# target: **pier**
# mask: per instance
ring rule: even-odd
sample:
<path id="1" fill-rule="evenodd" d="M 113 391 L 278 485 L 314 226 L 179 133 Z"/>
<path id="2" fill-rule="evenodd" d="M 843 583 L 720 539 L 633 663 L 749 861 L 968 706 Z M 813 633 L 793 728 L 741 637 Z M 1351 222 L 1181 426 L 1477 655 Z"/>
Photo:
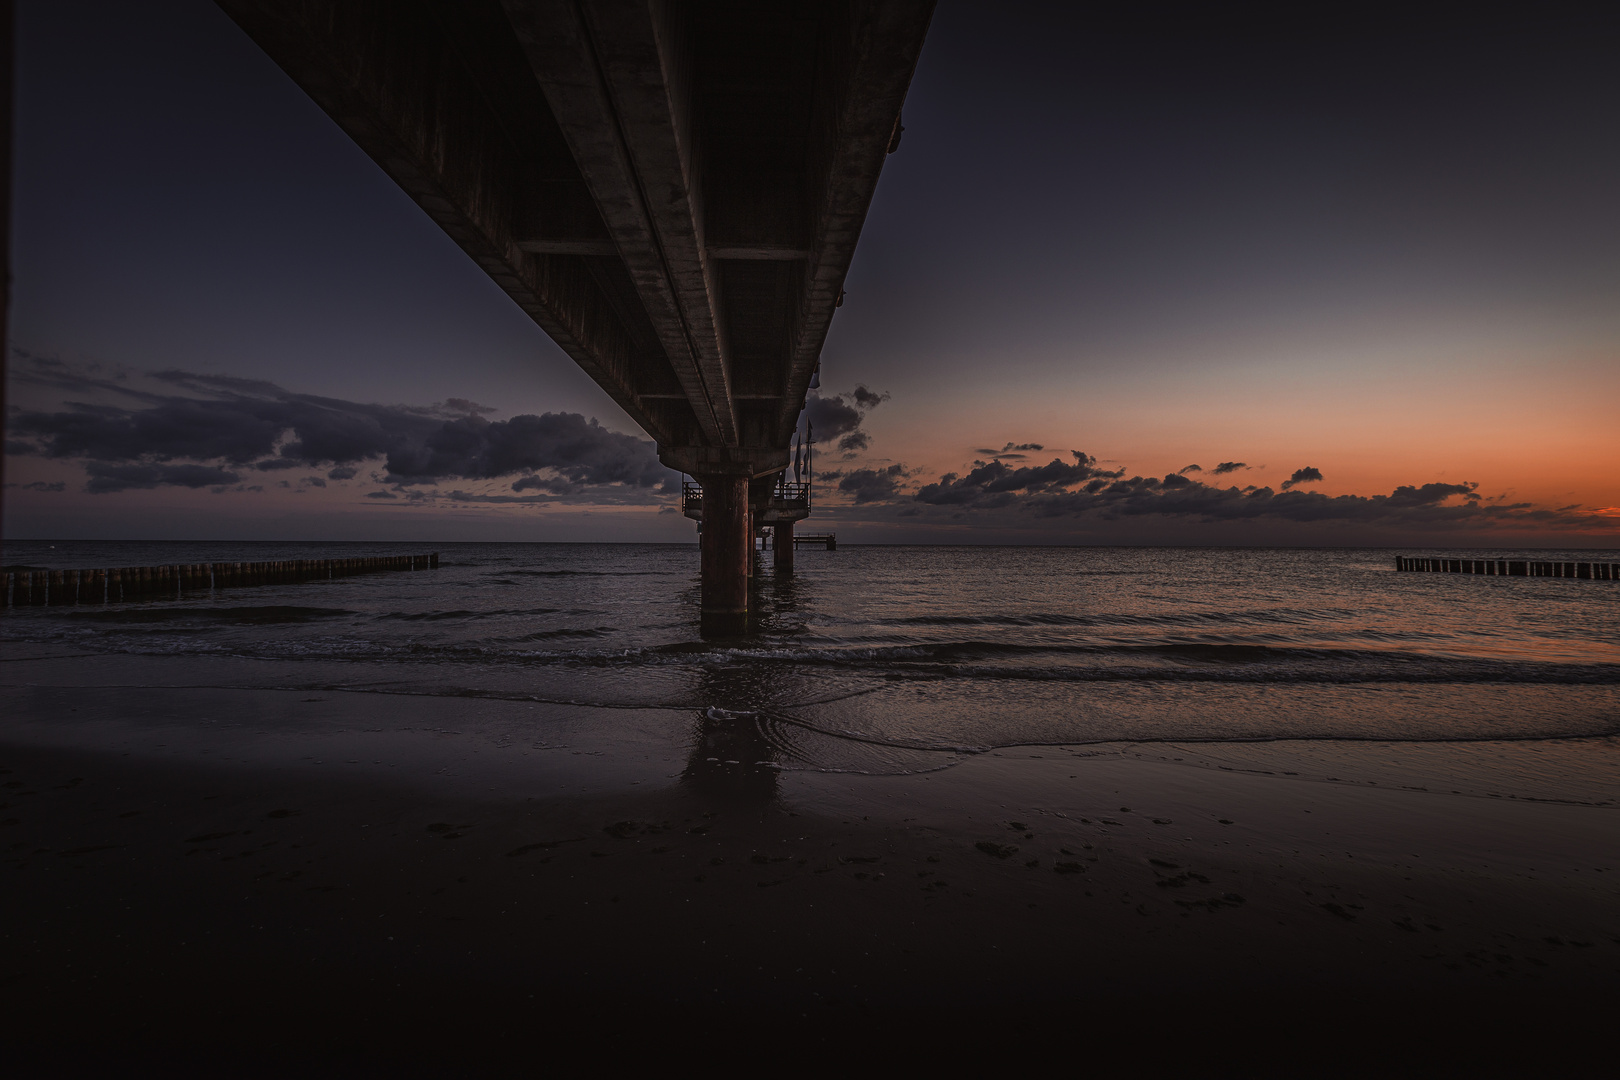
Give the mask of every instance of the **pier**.
<path id="1" fill-rule="evenodd" d="M 752 539 L 763 525 L 792 532 L 771 493 L 793 472 L 792 445 L 884 161 L 902 144 L 901 111 L 932 15 L 933 0 L 652 5 L 595 0 L 510 0 L 486 4 L 311 4 L 301 0 L 217 0 L 221 8 L 656 442 L 661 463 L 694 478 L 702 497 L 682 501 L 701 515 L 701 620 L 704 631 L 724 636 L 746 632 Z M 793 543 L 777 544 L 777 573 L 791 572 Z"/>
<path id="2" fill-rule="evenodd" d="M 1396 556 L 1395 569 L 1400 572 L 1449 573 L 1497 576 L 1565 578 L 1587 580 L 1620 580 L 1620 563 L 1581 561 L 1439 558 Z"/>
<path id="3" fill-rule="evenodd" d="M 791 535 L 787 538 L 792 545 L 823 545 L 827 551 L 833 551 L 837 549 L 836 533 L 828 533 Z"/>
<path id="4" fill-rule="evenodd" d="M 179 598 L 220 588 L 295 583 L 378 572 L 427 570 L 439 568 L 438 552 L 418 555 L 241 562 L 190 563 L 104 569 L 38 570 L 8 570 L 0 575 L 0 592 L 5 607 L 108 604 L 141 599 Z"/>

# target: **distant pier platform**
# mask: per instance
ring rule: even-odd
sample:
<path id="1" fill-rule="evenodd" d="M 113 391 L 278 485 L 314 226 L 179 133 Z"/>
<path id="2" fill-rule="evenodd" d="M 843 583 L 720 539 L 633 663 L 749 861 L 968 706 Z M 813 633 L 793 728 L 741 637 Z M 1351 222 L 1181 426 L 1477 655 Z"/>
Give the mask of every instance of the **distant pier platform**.
<path id="1" fill-rule="evenodd" d="M 1396 556 L 1396 571 L 1408 572 L 1451 573 L 1499 576 L 1567 578 L 1589 580 L 1620 581 L 1620 563 L 1575 561 L 1442 558 Z"/>
<path id="2" fill-rule="evenodd" d="M 836 533 L 801 534 L 795 533 L 792 538 L 795 547 L 803 545 L 817 545 L 824 546 L 826 550 L 833 551 L 837 549 Z"/>
<path id="3" fill-rule="evenodd" d="M 107 604 L 139 599 L 177 598 L 218 588 L 292 583 L 378 572 L 438 569 L 438 552 L 417 555 L 240 562 L 185 563 L 154 566 L 79 570 L 9 569 L 0 574 L 0 593 L 5 607 Z"/>

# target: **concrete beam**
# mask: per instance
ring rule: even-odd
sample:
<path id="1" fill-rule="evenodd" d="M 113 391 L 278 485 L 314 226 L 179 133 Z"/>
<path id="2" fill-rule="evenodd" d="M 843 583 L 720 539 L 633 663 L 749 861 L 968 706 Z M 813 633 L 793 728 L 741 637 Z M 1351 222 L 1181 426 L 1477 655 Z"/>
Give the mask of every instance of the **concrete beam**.
<path id="1" fill-rule="evenodd" d="M 477 19 L 478 9 L 459 10 L 385 0 L 329 5 L 286 0 L 219 0 L 219 5 L 619 405 L 659 442 L 696 438 L 694 419 L 667 407 L 645 408 L 639 393 L 673 381 L 666 362 L 626 321 L 574 251 L 527 251 L 523 245 L 535 204 L 556 189 L 583 190 L 583 182 L 503 20 Z M 594 208 L 570 197 L 570 216 L 595 215 Z M 596 216 L 594 232 L 608 233 Z"/>
<path id="2" fill-rule="evenodd" d="M 701 241 L 700 209 L 690 182 L 690 138 L 676 23 L 663 7 L 618 0 L 579 5 L 567 0 L 505 0 L 503 7 L 594 199 L 659 341 L 693 407 L 706 442 L 726 447 L 738 444 L 738 426 Z"/>
<path id="3" fill-rule="evenodd" d="M 708 246 L 709 259 L 714 260 L 788 262 L 808 260 L 812 254 L 808 248 L 765 244 L 746 245 Z"/>
<path id="4" fill-rule="evenodd" d="M 707 0 L 692 4 L 654 0 L 218 0 L 222 8 L 656 441 L 664 463 L 693 475 L 762 476 L 781 469 L 879 176 L 932 12 L 932 0 Z"/>
<path id="5" fill-rule="evenodd" d="M 595 0 L 584 9 L 593 28 L 599 63 L 610 87 L 623 135 L 634 164 L 669 282 L 680 311 L 681 324 L 710 397 L 717 402 L 718 418 L 728 445 L 735 445 L 738 437 L 737 411 L 731 399 L 730 362 L 716 297 L 717 291 L 704 241 L 704 207 L 702 199 L 700 125 L 694 114 L 694 71 L 683 5 L 643 0 Z"/>
<path id="6" fill-rule="evenodd" d="M 784 402 L 776 420 L 775 439 L 785 444 L 791 439 L 844 286 L 845 279 L 884 162 L 898 131 L 902 106 L 914 72 L 934 6 L 933 0 L 883 0 L 856 6 L 846 82 L 841 86 L 833 130 L 837 133 L 822 175 L 815 177 L 822 196 L 814 214 L 815 226 L 808 273 L 786 378 Z"/>
<path id="7" fill-rule="evenodd" d="M 515 244 L 520 250 L 534 254 L 551 255 L 598 255 L 611 256 L 617 253 L 616 244 L 610 239 L 592 239 L 538 238 L 519 240 Z"/>
<path id="8" fill-rule="evenodd" d="M 764 448 L 732 448 L 697 446 L 659 446 L 659 461 L 668 468 L 694 476 L 712 475 L 738 476 L 753 479 L 781 472 L 791 464 L 791 453 L 788 449 Z"/>

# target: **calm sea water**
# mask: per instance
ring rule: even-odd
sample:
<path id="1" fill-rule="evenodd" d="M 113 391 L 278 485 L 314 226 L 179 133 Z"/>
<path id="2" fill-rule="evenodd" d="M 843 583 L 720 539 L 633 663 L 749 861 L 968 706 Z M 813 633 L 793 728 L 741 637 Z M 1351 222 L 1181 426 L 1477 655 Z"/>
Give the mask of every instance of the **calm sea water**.
<path id="1" fill-rule="evenodd" d="M 882 773 L 930 768 L 991 748 L 1027 745 L 1173 747 L 1282 743 L 1319 747 L 1409 743 L 1415 759 L 1440 747 L 1521 743 L 1568 751 L 1558 759 L 1612 760 L 1620 740 L 1620 585 L 1609 582 L 1394 573 L 1392 552 L 1379 550 L 881 547 L 800 550 L 797 575 L 778 582 L 765 561 L 757 587 L 757 633 L 745 640 L 714 642 L 697 637 L 697 548 L 673 545 L 440 544 L 441 570 L 230 590 L 113 606 L 9 610 L 0 625 L 8 646 L 169 658 L 204 680 L 211 664 L 250 659 L 280 684 L 362 687 L 383 692 L 600 705 L 603 725 L 625 709 L 666 708 L 717 716 L 749 714 L 772 766 Z M 8 543 L 6 562 L 65 567 L 423 552 L 430 545 L 94 543 Z M 1610 558 L 1620 553 L 1502 552 L 1456 552 L 1471 557 Z"/>

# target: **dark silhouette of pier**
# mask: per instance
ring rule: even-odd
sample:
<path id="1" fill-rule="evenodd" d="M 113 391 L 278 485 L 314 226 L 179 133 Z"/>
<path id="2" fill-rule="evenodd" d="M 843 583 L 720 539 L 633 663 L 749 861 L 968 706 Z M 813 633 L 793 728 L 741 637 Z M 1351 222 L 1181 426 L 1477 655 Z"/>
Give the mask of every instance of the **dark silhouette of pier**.
<path id="1" fill-rule="evenodd" d="M 823 545 L 827 550 L 834 551 L 837 547 L 836 533 L 829 532 L 827 533 L 790 535 L 786 538 L 790 544 Z"/>
<path id="2" fill-rule="evenodd" d="M 660 460 L 701 486 L 702 620 L 706 631 L 734 634 L 746 628 L 752 537 L 762 524 L 790 535 L 797 511 L 775 496 L 791 460 L 789 450 L 885 157 L 901 144 L 901 110 L 932 13 L 932 0 L 649 3 L 630 0 L 471 0 L 453 4 L 408 0 L 363 0 L 333 6 L 288 0 L 219 0 L 220 5 L 657 443 Z M 791 570 L 792 543 L 779 543 L 777 570 Z"/>

